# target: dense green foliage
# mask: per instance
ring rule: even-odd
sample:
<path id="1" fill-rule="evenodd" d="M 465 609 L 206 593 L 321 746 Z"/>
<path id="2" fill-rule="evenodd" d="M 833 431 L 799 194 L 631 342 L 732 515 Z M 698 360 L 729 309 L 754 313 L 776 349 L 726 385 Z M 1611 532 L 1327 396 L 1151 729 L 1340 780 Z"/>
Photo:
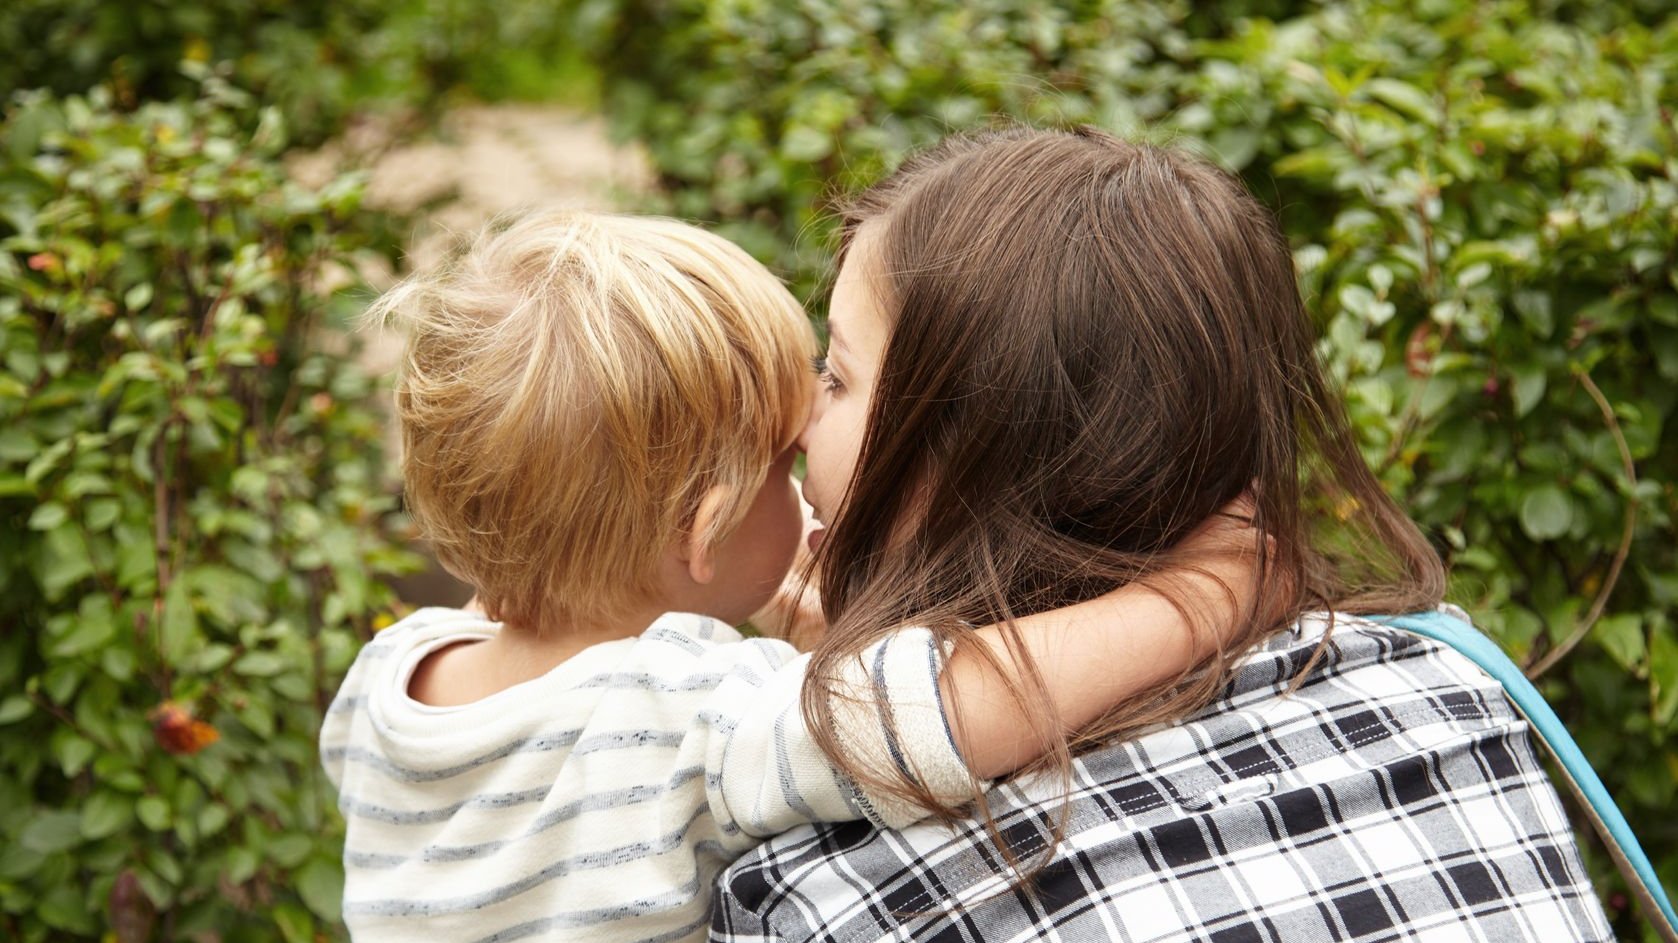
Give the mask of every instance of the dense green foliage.
<path id="1" fill-rule="evenodd" d="M 830 259 L 828 196 L 874 179 L 916 145 L 1002 117 L 1046 124 L 1086 122 L 1197 147 L 1235 170 L 1279 213 L 1370 460 L 1452 560 L 1454 598 L 1534 671 L 1636 824 L 1669 887 L 1678 888 L 1678 739 L 1678 440 L 1662 435 L 1678 404 L 1678 125 L 1678 27 L 1663 0 L 1218 0 L 1074 0 L 1053 6 L 1012 0 L 514 0 L 493 10 L 459 0 L 204 3 L 17 0 L 0 7 L 0 90 L 48 87 L 0 106 L 0 625 L 0 936 L 267 939 L 335 934 L 340 829 L 313 753 L 321 707 L 390 598 L 383 576 L 407 565 L 381 483 L 371 385 L 344 356 L 316 345 L 319 324 L 353 315 L 367 295 L 336 285 L 361 254 L 392 249 L 352 177 L 309 192 L 285 182 L 276 159 L 287 140 L 317 142 L 371 107 L 433 108 L 455 95 L 579 100 L 594 88 L 578 57 L 599 69 L 608 117 L 648 149 L 663 186 L 656 207 L 714 223 L 813 294 Z M 253 90 L 261 110 L 210 72 Z"/>
<path id="2" fill-rule="evenodd" d="M 724 230 L 810 290 L 830 257 L 824 195 L 874 178 L 911 148 L 998 116 L 1040 123 L 1084 122 L 1178 140 L 1243 173 L 1255 193 L 1279 210 L 1335 374 L 1345 384 L 1363 445 L 1388 485 L 1435 538 L 1455 569 L 1452 593 L 1517 658 L 1530 664 L 1641 832 L 1668 885 L 1678 889 L 1678 826 L 1666 813 L 1678 795 L 1678 540 L 1674 539 L 1678 438 L 1661 435 L 1678 405 L 1678 131 L 1669 107 L 1678 99 L 1678 20 L 1660 21 L 1649 3 L 1533 5 L 1515 0 L 1361 0 L 1339 4 L 1087 1 L 1052 6 L 996 0 L 860 4 L 831 0 L 786 5 L 723 0 L 631 1 L 585 7 L 612 115 L 623 133 L 647 144 L 666 189 L 663 208 L 721 223 Z"/>
<path id="3" fill-rule="evenodd" d="M 179 69 L 182 61 L 217 66 L 237 84 L 286 115 L 293 140 L 315 143 L 364 110 L 403 107 L 431 113 L 459 89 L 481 98 L 574 98 L 588 93 L 587 73 L 577 70 L 561 5 L 533 0 L 508 0 L 489 14 L 482 5 L 464 0 L 245 0 L 241 2 L 185 2 L 158 0 L 114 3 L 109 0 L 10 0 L 0 7 L 0 94 L 21 88 L 46 88 L 65 95 L 108 83 L 119 107 L 193 94 L 194 82 Z"/>
<path id="4" fill-rule="evenodd" d="M 37 93 L 17 97 L 0 124 L 0 606 L 0 938 L 26 940 L 105 935 L 122 940 L 209 938 L 309 940 L 337 919 L 342 828 L 315 753 L 321 715 L 357 648 L 390 603 L 387 576 L 408 567 L 378 462 L 382 421 L 369 404 L 374 387 L 345 356 L 322 353 L 321 322 L 359 310 L 366 293 L 329 287 L 365 253 L 390 254 L 391 239 L 359 206 L 360 180 L 347 176 L 311 192 L 287 182 L 276 160 L 284 139 L 275 112 L 253 120 L 247 98 L 211 79 L 198 100 L 113 113 L 104 94 L 59 100 Z"/>

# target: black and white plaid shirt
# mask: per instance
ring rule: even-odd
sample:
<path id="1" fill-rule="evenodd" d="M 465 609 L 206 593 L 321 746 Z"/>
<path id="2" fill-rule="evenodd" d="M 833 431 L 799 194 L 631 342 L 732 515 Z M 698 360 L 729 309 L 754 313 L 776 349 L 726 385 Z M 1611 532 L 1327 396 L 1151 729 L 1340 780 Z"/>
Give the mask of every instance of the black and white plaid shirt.
<path id="1" fill-rule="evenodd" d="M 1087 941 L 1275 943 L 1410 941 L 1602 941 L 1614 938 L 1585 873 L 1558 799 L 1500 685 L 1448 647 L 1374 622 L 1340 615 L 1324 658 L 1294 695 L 1280 696 L 1316 648 L 1327 622 L 1311 616 L 1259 649 L 1237 673 L 1225 697 L 1193 719 L 1077 759 L 1066 834 L 1032 893 L 1010 887 L 1007 866 L 979 823 L 879 831 L 864 823 L 801 827 L 736 861 L 720 878 L 711 939 L 728 943 L 767 941 Z M 1024 861 L 1041 848 L 1063 806 L 1059 781 L 998 786 L 989 797 L 1002 834 Z"/>

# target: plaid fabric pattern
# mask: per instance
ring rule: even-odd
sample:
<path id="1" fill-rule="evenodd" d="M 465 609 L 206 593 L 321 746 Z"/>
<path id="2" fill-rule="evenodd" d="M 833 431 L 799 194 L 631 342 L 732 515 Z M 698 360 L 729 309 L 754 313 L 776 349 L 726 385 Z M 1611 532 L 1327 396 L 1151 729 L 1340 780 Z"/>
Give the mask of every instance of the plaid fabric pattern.
<path id="1" fill-rule="evenodd" d="M 1245 943 L 1432 941 L 1602 941 L 1614 938 L 1581 864 L 1567 820 L 1520 721 L 1495 682 L 1447 647 L 1367 620 L 1338 616 L 1324 657 L 1293 696 L 1281 696 L 1319 644 L 1328 620 L 1313 616 L 1274 638 L 1239 669 L 1223 699 L 1190 721 L 1078 758 L 1068 804 L 1057 781 L 1000 785 L 989 795 L 1005 842 L 1028 864 L 1065 813 L 1066 835 L 1030 892 L 1009 886 L 1007 863 L 978 823 L 881 831 L 862 823 L 804 827 L 785 834 L 733 864 L 720 879 L 712 941 L 915 941 L 964 943 L 1038 940 Z"/>

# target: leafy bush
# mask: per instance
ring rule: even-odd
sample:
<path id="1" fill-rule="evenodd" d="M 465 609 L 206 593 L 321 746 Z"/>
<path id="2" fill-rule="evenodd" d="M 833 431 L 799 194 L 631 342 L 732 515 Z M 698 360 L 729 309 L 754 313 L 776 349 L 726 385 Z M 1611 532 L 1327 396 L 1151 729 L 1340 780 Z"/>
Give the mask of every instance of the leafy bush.
<path id="1" fill-rule="evenodd" d="M 0 89 L 47 88 L 64 95 L 108 84 L 122 106 L 193 95 L 196 85 L 180 69 L 181 61 L 223 65 L 231 79 L 286 115 L 295 139 L 311 144 L 338 130 L 357 112 L 396 105 L 432 111 L 461 86 L 483 98 L 573 97 L 589 88 L 565 39 L 561 9 L 538 0 L 511 0 L 486 17 L 478 5 L 452 0 L 262 0 L 239 3 L 166 0 L 114 3 L 103 0 L 8 0 L 0 12 Z"/>
<path id="2" fill-rule="evenodd" d="M 1050 5 L 1001 0 L 968 2 L 744 4 L 714 0 L 626 0 L 582 5 L 579 32 L 599 57 L 607 113 L 621 133 L 646 144 L 668 199 L 659 209 L 721 223 L 721 231 L 810 288 L 829 258 L 823 200 L 830 192 L 873 180 L 911 149 L 1000 113 L 1044 123 L 1084 121 L 1128 129 L 1167 112 L 1180 68 L 1167 53 L 1188 51 L 1184 4 L 1099 0 Z"/>
<path id="3" fill-rule="evenodd" d="M 667 193 L 661 208 L 713 221 L 809 291 L 830 257 L 823 195 L 876 177 L 912 147 L 999 115 L 1041 123 L 1085 122 L 1177 138 L 1242 172 L 1255 192 L 1278 209 L 1368 455 L 1395 494 L 1432 534 L 1455 568 L 1452 592 L 1515 657 L 1530 665 L 1639 829 L 1668 886 L 1678 888 L 1678 826 L 1666 813 L 1678 793 L 1678 541 L 1674 540 L 1678 439 L 1663 435 L 1678 403 L 1678 132 L 1669 106 L 1678 99 L 1678 19 L 1657 20 L 1657 4 L 1454 0 L 1199 4 L 1087 0 L 1051 7 L 1012 0 L 759 4 L 722 0 L 599 0 L 581 5 L 580 26 L 605 77 L 608 111 L 622 133 L 647 144 Z"/>
<path id="4" fill-rule="evenodd" d="M 1414 514 L 1432 528 L 1455 569 L 1454 593 L 1519 661 L 1553 679 L 1546 693 L 1565 708 L 1579 738 L 1663 856 L 1668 880 L 1678 885 L 1678 833 L 1636 810 L 1669 808 L 1678 790 L 1678 630 L 1671 618 L 1678 591 L 1673 537 L 1678 444 L 1662 435 L 1678 401 L 1678 129 L 1662 105 L 1678 98 L 1678 20 L 1652 30 L 1628 24 L 1603 37 L 1527 17 L 1521 5 L 1438 4 L 1421 12 L 1380 4 L 1356 16 L 1327 13 L 1293 24 L 1256 24 L 1204 50 L 1207 62 L 1240 65 L 1239 79 L 1207 66 L 1193 78 L 1179 124 L 1233 129 L 1255 144 L 1247 175 L 1280 205 L 1304 281 L 1325 321 L 1325 352 L 1345 384 L 1369 457 Z"/>
<path id="5" fill-rule="evenodd" d="M 107 94 L 59 100 L 41 93 L 19 96 L 0 126 L 0 547 L 0 839 L 0 937 L 23 940 L 71 937 L 257 939 L 311 940 L 337 918 L 342 830 L 314 746 L 322 712 L 359 644 L 392 600 L 381 578 L 409 567 L 378 465 L 381 423 L 368 402 L 375 389 L 348 358 L 321 353 L 322 321 L 360 307 L 354 288 L 328 290 L 367 253 L 391 253 L 391 238 L 359 207 L 360 181 L 345 176 L 312 193 L 288 183 L 274 159 L 284 140 L 272 110 L 252 121 L 246 98 L 211 79 L 198 100 L 114 113 Z"/>

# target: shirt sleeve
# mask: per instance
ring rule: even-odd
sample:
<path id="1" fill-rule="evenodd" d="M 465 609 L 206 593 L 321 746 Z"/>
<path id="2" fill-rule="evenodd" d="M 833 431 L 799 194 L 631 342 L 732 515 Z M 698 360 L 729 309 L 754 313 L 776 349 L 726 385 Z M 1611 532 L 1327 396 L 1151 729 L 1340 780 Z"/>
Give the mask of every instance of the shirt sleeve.
<path id="1" fill-rule="evenodd" d="M 720 682 L 702 719 L 716 732 L 706 750 L 707 781 L 714 816 L 752 836 L 765 837 L 811 821 L 845 821 L 863 818 L 883 827 L 902 827 L 927 816 L 929 809 L 858 786 L 834 767 L 812 737 L 801 710 L 801 691 L 809 663 L 808 655 L 798 655 L 761 673 L 744 660 Z M 970 796 L 975 785 L 954 744 L 937 685 L 945 656 L 927 629 L 906 629 L 887 637 L 841 667 L 833 708 L 835 741 L 848 758 L 869 771 L 911 776 L 947 804 L 959 804 Z M 762 640 L 739 643 L 763 657 L 790 647 Z"/>

